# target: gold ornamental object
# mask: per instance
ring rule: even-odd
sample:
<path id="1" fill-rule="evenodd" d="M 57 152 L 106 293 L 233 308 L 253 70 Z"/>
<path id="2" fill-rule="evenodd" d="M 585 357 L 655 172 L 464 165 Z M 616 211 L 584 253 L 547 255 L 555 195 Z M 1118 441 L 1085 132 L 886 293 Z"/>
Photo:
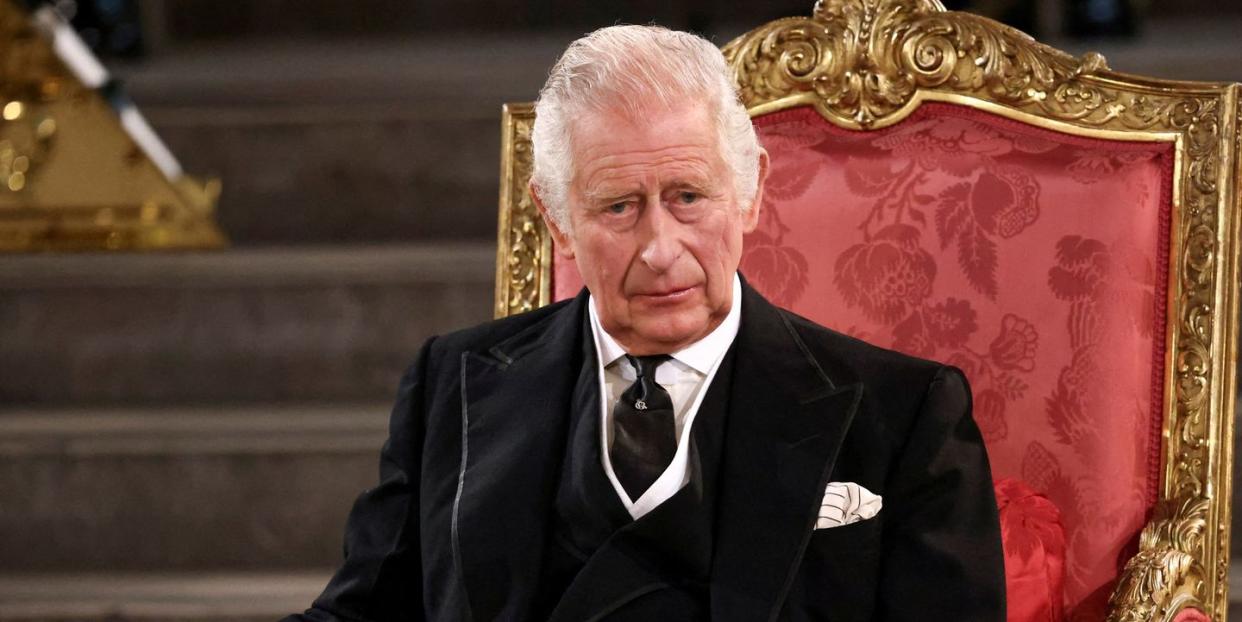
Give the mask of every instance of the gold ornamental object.
<path id="1" fill-rule="evenodd" d="M 227 244 L 213 218 L 220 187 L 218 180 L 199 181 L 181 173 L 180 167 L 132 105 L 113 90 L 106 73 L 68 26 L 50 7 L 31 13 L 10 0 L 0 0 L 0 252 L 185 249 L 217 248 Z"/>
<path id="2" fill-rule="evenodd" d="M 1020 31 L 974 14 L 947 11 L 938 0 L 819 0 L 810 16 L 780 19 L 761 26 L 724 45 L 723 51 L 751 116 L 809 105 L 837 127 L 865 131 L 900 123 L 923 102 L 951 102 L 1061 133 L 1109 140 L 1171 142 L 1175 155 L 1169 264 L 1162 459 L 1158 505 L 1140 535 L 1138 553 L 1127 561 L 1109 600 L 1108 622 L 1170 622 L 1186 608 L 1200 609 L 1217 622 L 1227 617 L 1239 286 L 1239 180 L 1242 176 L 1242 84 L 1160 80 L 1111 71 L 1099 53 L 1076 57 L 1040 43 Z M 531 104 L 506 104 L 502 122 L 501 185 L 495 314 L 501 318 L 551 303 L 552 249 L 550 237 L 527 191 L 532 168 L 530 134 L 535 115 Z"/>

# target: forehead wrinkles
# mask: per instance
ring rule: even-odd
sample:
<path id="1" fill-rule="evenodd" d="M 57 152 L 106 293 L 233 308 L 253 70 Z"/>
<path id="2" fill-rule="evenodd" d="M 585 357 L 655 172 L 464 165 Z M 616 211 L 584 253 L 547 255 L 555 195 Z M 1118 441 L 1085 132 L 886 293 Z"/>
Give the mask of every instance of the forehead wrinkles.
<path id="1" fill-rule="evenodd" d="M 661 183 L 672 180 L 684 181 L 697 180 L 710 180 L 713 168 L 712 163 L 701 154 L 688 153 L 686 147 L 672 147 L 664 149 L 649 151 L 638 151 L 622 154 L 606 156 L 591 160 L 591 164 L 585 167 L 583 181 L 588 191 L 602 185 L 617 183 L 631 183 L 636 176 L 645 178 L 652 175 Z"/>

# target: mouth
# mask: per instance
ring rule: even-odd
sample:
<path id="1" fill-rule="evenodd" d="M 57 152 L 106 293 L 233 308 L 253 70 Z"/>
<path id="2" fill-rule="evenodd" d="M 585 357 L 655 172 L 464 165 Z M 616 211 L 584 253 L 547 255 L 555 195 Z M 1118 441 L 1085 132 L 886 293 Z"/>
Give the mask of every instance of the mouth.
<path id="1" fill-rule="evenodd" d="M 692 286 L 681 288 L 674 288 L 662 290 L 644 292 L 636 294 L 634 297 L 643 302 L 651 304 L 675 304 L 687 299 L 691 296 L 698 286 Z"/>

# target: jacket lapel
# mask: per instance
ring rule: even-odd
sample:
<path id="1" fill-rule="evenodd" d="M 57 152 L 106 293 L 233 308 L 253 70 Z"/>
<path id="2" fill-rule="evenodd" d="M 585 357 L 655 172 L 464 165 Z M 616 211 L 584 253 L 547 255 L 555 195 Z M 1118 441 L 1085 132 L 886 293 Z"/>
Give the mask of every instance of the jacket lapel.
<path id="1" fill-rule="evenodd" d="M 717 515 L 717 531 L 712 576 L 711 610 L 713 620 L 776 620 L 813 529 L 828 478 L 862 393 L 861 385 L 835 386 L 815 361 L 785 315 L 744 283 L 736 368 L 728 418 Z"/>
<path id="2" fill-rule="evenodd" d="M 472 620 L 517 619 L 525 617 L 538 584 L 548 516 L 552 508 L 564 449 L 570 399 L 579 368 L 581 329 L 587 296 L 584 291 L 560 311 L 490 349 L 486 354 L 463 352 L 461 364 L 462 416 L 463 434 L 462 459 L 452 520 L 455 563 L 459 570 Z"/>

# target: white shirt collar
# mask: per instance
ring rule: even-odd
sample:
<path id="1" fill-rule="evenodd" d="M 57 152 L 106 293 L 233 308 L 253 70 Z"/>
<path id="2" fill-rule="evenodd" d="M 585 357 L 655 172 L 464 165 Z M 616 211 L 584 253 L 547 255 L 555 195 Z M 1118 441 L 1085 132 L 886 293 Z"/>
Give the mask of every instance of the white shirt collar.
<path id="1" fill-rule="evenodd" d="M 733 279 L 732 304 L 726 318 L 708 335 L 678 351 L 671 354 L 672 358 L 702 374 L 706 375 L 729 348 L 737 334 L 740 324 L 741 287 L 739 278 L 735 272 Z M 602 366 L 606 367 L 627 353 L 600 325 L 593 295 L 588 304 L 590 320 Z"/>

